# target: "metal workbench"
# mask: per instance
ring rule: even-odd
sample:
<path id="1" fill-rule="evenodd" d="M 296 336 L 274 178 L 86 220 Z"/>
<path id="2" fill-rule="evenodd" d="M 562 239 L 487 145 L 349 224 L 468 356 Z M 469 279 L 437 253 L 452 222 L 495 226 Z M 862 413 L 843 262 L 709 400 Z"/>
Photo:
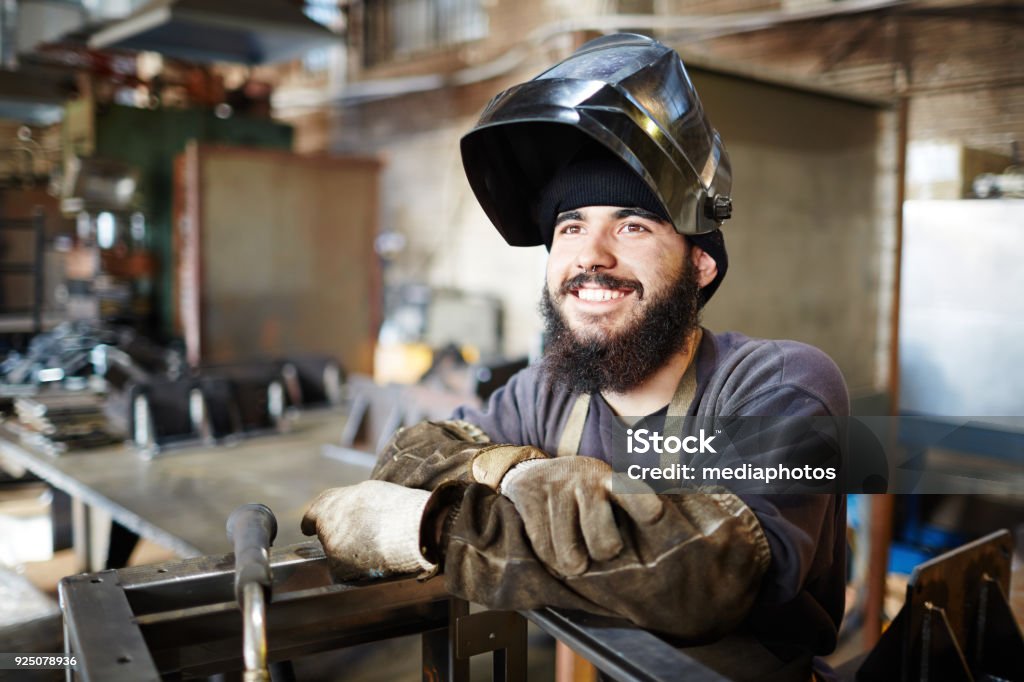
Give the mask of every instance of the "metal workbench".
<path id="1" fill-rule="evenodd" d="M 123 445 L 51 456 L 20 443 L 15 434 L 0 425 L 0 457 L 29 470 L 72 497 L 75 511 L 75 543 L 82 571 L 105 568 L 102 533 L 110 520 L 185 557 L 217 554 L 230 550 L 224 532 L 224 522 L 233 509 L 244 503 L 261 502 L 273 508 L 281 526 L 277 544 L 291 544 L 305 540 L 298 525 L 308 502 L 325 488 L 356 483 L 368 478 L 373 457 L 354 458 L 346 462 L 321 456 L 324 445 L 338 443 L 346 420 L 342 410 L 308 411 L 297 415 L 289 433 L 262 436 L 215 447 L 200 446 L 168 451 L 148 460 L 131 446 Z"/>

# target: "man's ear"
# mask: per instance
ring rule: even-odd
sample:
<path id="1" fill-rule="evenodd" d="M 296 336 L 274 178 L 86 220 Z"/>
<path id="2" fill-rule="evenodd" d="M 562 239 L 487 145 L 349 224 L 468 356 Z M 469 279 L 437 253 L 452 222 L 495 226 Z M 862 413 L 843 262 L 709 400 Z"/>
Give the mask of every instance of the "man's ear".
<path id="1" fill-rule="evenodd" d="M 697 281 L 700 287 L 703 288 L 714 280 L 718 272 L 717 262 L 701 248 L 691 244 L 690 255 L 691 262 L 697 271 Z"/>

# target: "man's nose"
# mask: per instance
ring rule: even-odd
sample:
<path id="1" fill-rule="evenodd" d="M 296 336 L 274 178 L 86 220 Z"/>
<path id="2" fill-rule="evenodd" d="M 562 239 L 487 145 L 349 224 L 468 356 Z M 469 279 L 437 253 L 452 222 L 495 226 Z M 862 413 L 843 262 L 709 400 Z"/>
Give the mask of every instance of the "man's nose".
<path id="1" fill-rule="evenodd" d="M 613 251 L 605 238 L 600 235 L 593 235 L 582 243 L 576 258 L 576 266 L 584 272 L 595 272 L 599 270 L 607 270 L 615 267 L 616 261 Z"/>

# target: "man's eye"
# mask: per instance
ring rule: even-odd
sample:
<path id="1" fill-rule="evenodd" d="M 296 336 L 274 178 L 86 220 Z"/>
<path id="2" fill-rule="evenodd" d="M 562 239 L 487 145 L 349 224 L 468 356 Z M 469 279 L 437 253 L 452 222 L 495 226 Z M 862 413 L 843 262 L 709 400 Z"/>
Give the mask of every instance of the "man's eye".
<path id="1" fill-rule="evenodd" d="M 649 230 L 646 226 L 641 224 L 635 223 L 627 223 L 622 226 L 621 230 L 622 232 L 631 233 L 648 232 Z"/>
<path id="2" fill-rule="evenodd" d="M 582 231 L 582 227 L 577 224 L 566 224 L 561 226 L 559 230 L 560 234 L 578 234 Z"/>

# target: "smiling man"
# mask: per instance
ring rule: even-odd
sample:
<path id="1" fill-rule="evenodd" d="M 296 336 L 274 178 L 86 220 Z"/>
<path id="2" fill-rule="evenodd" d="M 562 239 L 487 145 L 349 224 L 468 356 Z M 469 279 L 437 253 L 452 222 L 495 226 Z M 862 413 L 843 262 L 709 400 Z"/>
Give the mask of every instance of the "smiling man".
<path id="1" fill-rule="evenodd" d="M 718 266 L 711 256 L 676 230 L 657 197 L 629 167 L 609 156 L 573 160 L 556 174 L 540 194 L 538 217 L 544 228 L 542 237 L 550 250 L 545 287 L 541 305 L 547 332 L 546 365 L 554 381 L 570 386 L 580 393 L 602 393 L 619 415 L 647 415 L 666 404 L 657 400 L 666 392 L 671 396 L 690 359 L 693 337 L 698 327 L 702 290 L 717 279 Z"/>
<path id="2" fill-rule="evenodd" d="M 303 532 L 318 535 L 338 579 L 442 571 L 450 593 L 497 608 L 520 609 L 551 605 L 622 617 L 671 639 L 731 679 L 785 682 L 811 680 L 813 658 L 833 649 L 844 605 L 845 504 L 841 495 L 734 494 L 723 489 L 687 494 L 631 493 L 612 485 L 617 433 L 638 420 L 656 417 L 785 416 L 839 419 L 849 412 L 843 377 L 825 354 L 804 344 L 713 333 L 699 326 L 700 311 L 719 287 L 729 266 L 721 226 L 731 213 L 729 158 L 710 123 L 676 53 L 643 36 L 619 35 L 595 40 L 549 71 L 496 97 L 461 144 L 467 177 L 490 219 L 511 246 L 543 244 L 550 250 L 541 304 L 547 333 L 543 363 L 524 370 L 493 395 L 485 410 L 461 409 L 447 422 L 423 423 L 399 432 L 381 454 L 370 482 L 325 491 L 310 506 L 303 521 Z M 814 446 L 841 450 L 837 440 Z"/>

